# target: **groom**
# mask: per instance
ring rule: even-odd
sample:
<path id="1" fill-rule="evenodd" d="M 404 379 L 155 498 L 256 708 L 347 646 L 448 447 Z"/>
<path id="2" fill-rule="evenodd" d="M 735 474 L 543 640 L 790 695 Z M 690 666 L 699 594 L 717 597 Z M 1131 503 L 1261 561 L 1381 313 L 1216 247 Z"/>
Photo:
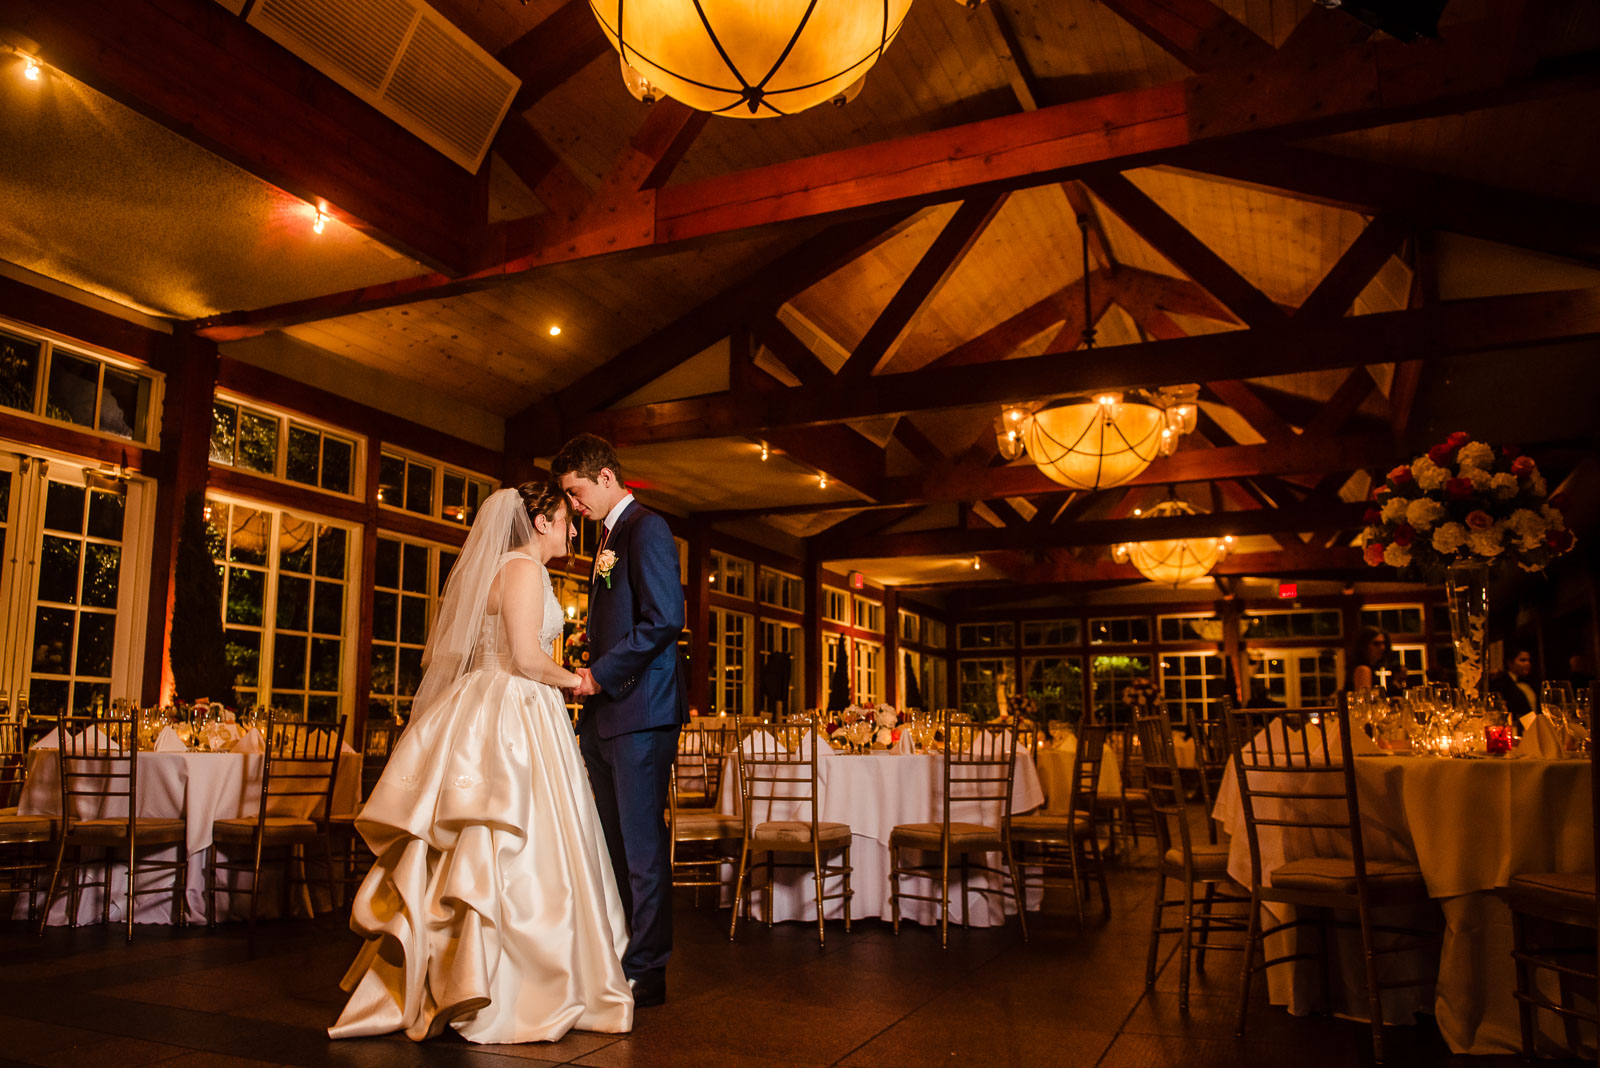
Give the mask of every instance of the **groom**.
<path id="1" fill-rule="evenodd" d="M 622 962 L 638 1006 L 660 1005 L 665 999 L 665 969 L 671 950 L 671 871 L 668 829 L 663 817 L 679 732 L 687 717 L 687 700 L 678 667 L 677 640 L 684 627 L 684 599 L 677 546 L 664 519 L 638 504 L 622 482 L 622 469 L 611 443 L 586 433 L 570 440 L 555 457 L 551 472 L 578 512 L 603 523 L 590 589 L 588 622 L 591 660 L 575 693 L 585 698 L 577 732 L 630 928 L 630 940 Z"/>

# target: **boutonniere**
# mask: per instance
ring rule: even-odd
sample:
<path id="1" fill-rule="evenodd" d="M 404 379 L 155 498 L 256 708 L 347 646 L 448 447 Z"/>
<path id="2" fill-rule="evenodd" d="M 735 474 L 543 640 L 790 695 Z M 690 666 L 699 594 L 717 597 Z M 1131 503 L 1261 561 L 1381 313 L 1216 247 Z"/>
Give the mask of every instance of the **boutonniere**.
<path id="1" fill-rule="evenodd" d="M 605 581 L 606 588 L 610 589 L 612 585 L 611 573 L 617 561 L 616 553 L 612 550 L 606 549 L 600 552 L 596 559 L 596 574 Z"/>

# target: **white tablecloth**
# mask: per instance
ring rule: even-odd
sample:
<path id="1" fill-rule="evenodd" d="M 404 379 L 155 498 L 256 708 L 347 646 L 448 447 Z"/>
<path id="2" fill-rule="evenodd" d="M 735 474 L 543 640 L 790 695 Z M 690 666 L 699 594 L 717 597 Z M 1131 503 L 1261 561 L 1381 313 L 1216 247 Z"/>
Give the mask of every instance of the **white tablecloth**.
<path id="1" fill-rule="evenodd" d="M 835 754 L 825 746 L 818 765 L 819 821 L 850 824 L 853 834 L 851 857 L 852 918 L 891 917 L 888 844 L 893 827 L 900 824 L 940 822 L 943 808 L 943 756 L 936 754 L 896 754 L 877 752 L 861 756 Z M 780 870 L 774 890 L 774 920 L 815 920 L 814 881 L 809 871 Z M 1013 812 L 1020 813 L 1038 808 L 1045 800 L 1033 759 L 1019 753 L 1014 778 Z M 1006 913 L 994 896 L 973 892 L 968 898 L 969 922 L 975 926 L 1003 925 Z M 956 821 L 997 823 L 999 803 L 955 802 L 952 817 Z M 730 815 L 741 811 L 732 758 L 725 764 L 718 808 Z M 938 922 L 938 909 L 933 902 L 904 901 L 902 919 L 926 924 Z M 762 801 L 758 819 L 793 820 L 805 816 L 799 804 L 773 803 L 770 817 Z M 907 879 L 901 887 L 909 892 L 929 893 L 927 880 Z M 843 919 L 843 901 L 829 901 L 828 919 Z M 972 884 L 1000 888 L 1001 881 L 975 873 Z M 952 921 L 959 921 L 961 900 L 952 886 Z M 1035 890 L 1028 899 L 1030 909 L 1039 907 L 1040 891 Z M 988 856 L 990 866 L 1004 867 L 999 853 Z M 828 881 L 827 892 L 839 889 L 840 877 Z"/>
<path id="2" fill-rule="evenodd" d="M 1536 760 L 1523 757 L 1448 760 L 1417 756 L 1358 755 L 1357 786 L 1363 821 L 1363 840 L 1369 859 L 1405 859 L 1420 867 L 1430 894 L 1443 907 L 1444 931 L 1435 992 L 1398 990 L 1385 998 L 1385 1016 L 1391 1022 L 1406 1022 L 1414 1011 L 1432 1011 L 1451 1050 L 1458 1053 L 1508 1052 L 1521 1048 L 1513 989 L 1509 909 L 1491 891 L 1506 886 L 1513 875 L 1542 871 L 1582 871 L 1594 868 L 1590 770 L 1586 760 Z M 1260 826 L 1262 864 L 1269 871 L 1290 860 L 1313 854 L 1349 856 L 1348 835 Z M 1233 836 L 1228 869 L 1235 879 L 1249 886 L 1250 858 L 1234 769 L 1230 764 L 1213 814 Z M 1269 971 L 1269 989 L 1273 1002 L 1302 1013 L 1313 1009 L 1321 975 L 1315 961 Z M 1352 937 L 1341 946 L 1336 974 L 1345 977 L 1332 999 L 1334 1010 L 1365 1018 L 1358 943 Z M 1394 960 L 1393 975 L 1412 975 L 1429 963 L 1416 957 Z M 1258 816 L 1268 816 L 1273 802 L 1258 801 Z"/>
<path id="3" fill-rule="evenodd" d="M 1045 799 L 1045 811 L 1052 814 L 1065 815 L 1070 807 L 1073 766 L 1076 754 L 1076 738 L 1069 734 L 1051 746 L 1037 751 L 1037 771 Z M 1113 753 L 1108 749 L 1102 762 L 1099 780 L 1099 793 L 1104 796 L 1119 796 L 1122 788 L 1122 778 Z"/>
<path id="4" fill-rule="evenodd" d="M 189 864 L 186 910 L 190 922 L 205 922 L 204 851 L 211 845 L 214 820 L 255 815 L 260 801 L 261 754 L 192 752 L 141 752 L 138 757 L 137 815 L 147 818 L 184 818 L 186 826 L 186 848 Z M 58 817 L 61 813 L 58 751 L 39 747 L 28 754 L 28 772 L 19 806 L 19 813 Z M 335 814 L 353 813 L 360 803 L 361 757 L 346 745 L 342 752 L 334 789 Z M 155 894 L 135 899 L 135 923 L 171 923 L 171 897 Z M 113 922 L 120 920 L 125 896 L 126 865 L 115 865 L 110 913 Z M 79 922 L 94 922 L 100 915 L 99 890 L 90 889 L 80 896 Z M 316 807 L 316 798 L 281 798 L 286 808 L 273 814 L 306 816 Z M 63 893 L 51 909 L 50 923 L 67 923 L 67 898 Z M 117 804 L 93 813 L 80 811 L 81 817 L 125 815 L 124 806 Z M 219 894 L 218 916 L 229 914 L 229 905 Z M 151 874 L 151 887 L 163 885 L 164 873 Z M 171 851 L 151 854 L 170 860 Z M 19 900 L 18 905 L 25 913 L 26 900 Z"/>

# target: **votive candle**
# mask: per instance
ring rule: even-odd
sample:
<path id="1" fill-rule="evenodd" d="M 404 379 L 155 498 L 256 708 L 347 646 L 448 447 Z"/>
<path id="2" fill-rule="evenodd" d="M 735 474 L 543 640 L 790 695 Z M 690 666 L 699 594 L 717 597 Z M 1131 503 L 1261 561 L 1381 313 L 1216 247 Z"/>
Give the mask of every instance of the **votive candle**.
<path id="1" fill-rule="evenodd" d="M 1503 755 L 1509 753 L 1512 747 L 1512 728 L 1508 725 L 1487 725 L 1485 729 L 1486 747 L 1487 752 L 1492 755 Z"/>

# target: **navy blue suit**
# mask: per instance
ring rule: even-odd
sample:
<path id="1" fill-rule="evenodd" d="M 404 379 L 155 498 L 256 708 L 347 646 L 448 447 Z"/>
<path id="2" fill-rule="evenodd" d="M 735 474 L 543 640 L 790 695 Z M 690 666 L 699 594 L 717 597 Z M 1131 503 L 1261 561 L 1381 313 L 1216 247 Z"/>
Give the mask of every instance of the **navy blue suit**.
<path id="1" fill-rule="evenodd" d="M 678 669 L 678 639 L 684 627 L 684 599 L 677 548 L 666 522 L 634 501 L 621 513 L 604 546 L 617 555 L 609 586 L 597 573 L 590 591 L 587 627 L 592 655 L 590 669 L 601 692 L 586 698 L 579 723 L 579 739 L 630 928 L 630 941 L 622 962 L 628 978 L 661 985 L 672 942 L 670 846 L 664 815 L 670 773 L 681 725 L 688 720 L 686 691 Z"/>

